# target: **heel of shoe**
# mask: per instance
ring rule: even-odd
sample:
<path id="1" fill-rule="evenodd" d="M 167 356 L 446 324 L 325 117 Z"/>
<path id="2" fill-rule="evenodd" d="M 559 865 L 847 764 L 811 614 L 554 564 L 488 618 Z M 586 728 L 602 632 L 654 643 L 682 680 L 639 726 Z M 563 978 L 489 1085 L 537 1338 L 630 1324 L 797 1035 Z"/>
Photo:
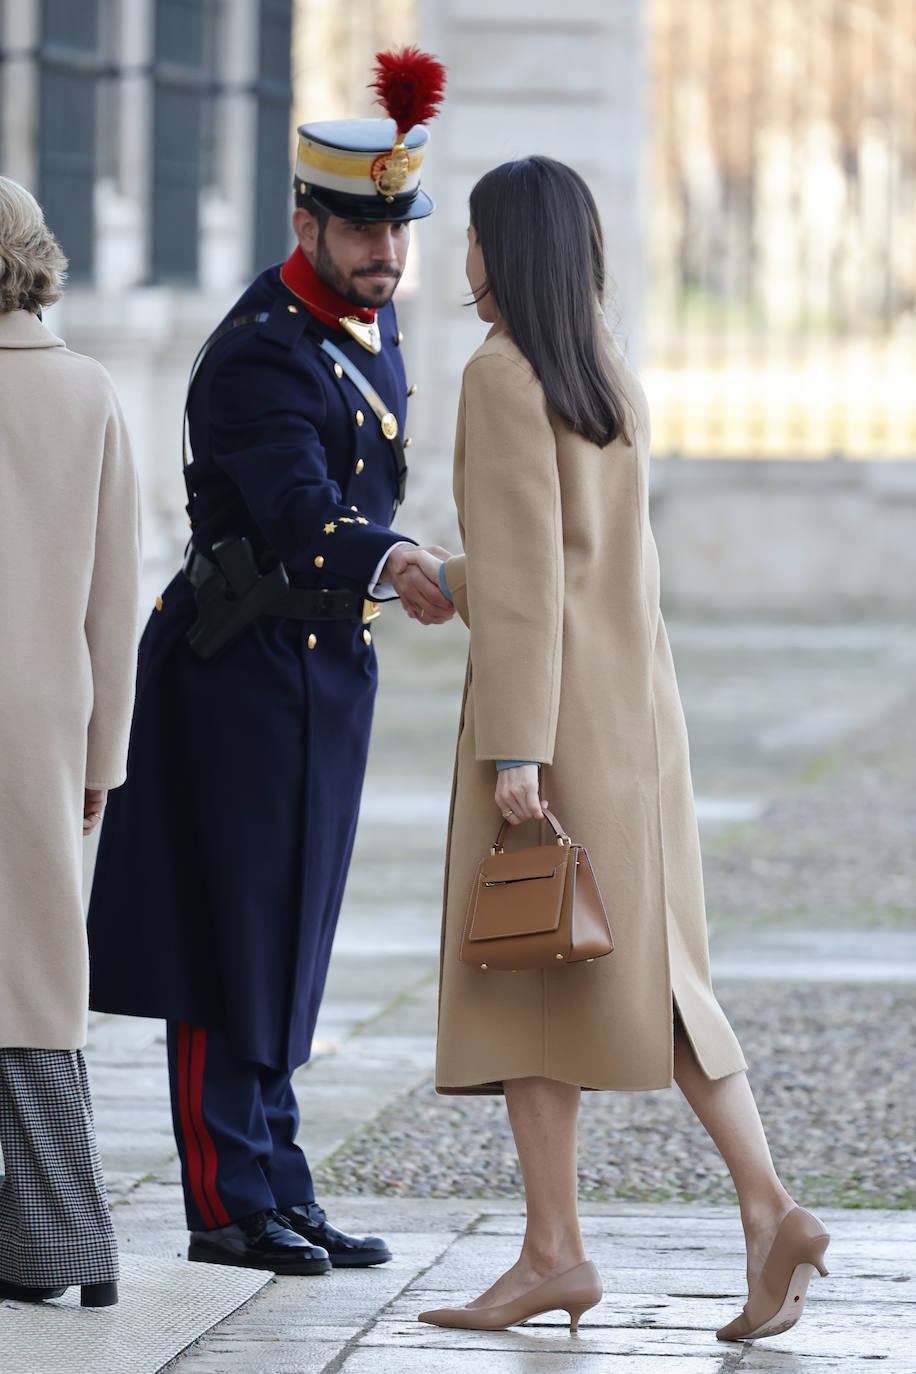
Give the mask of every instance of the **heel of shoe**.
<path id="1" fill-rule="evenodd" d="M 581 1316 L 599 1304 L 603 1295 L 603 1286 L 598 1271 L 591 1262 L 586 1261 L 571 1272 L 575 1277 L 568 1290 L 564 1300 L 560 1299 L 557 1303 L 558 1307 L 567 1312 L 570 1318 L 570 1334 L 577 1333 Z"/>
<path id="2" fill-rule="evenodd" d="M 117 1281 L 81 1285 L 81 1306 L 87 1308 L 98 1308 L 116 1305 L 119 1301 Z"/>
<path id="3" fill-rule="evenodd" d="M 821 1277 L 827 1277 L 829 1272 L 824 1263 L 824 1257 L 830 1238 L 826 1233 L 815 1245 L 812 1250 L 809 1257 L 809 1262 L 814 1266 Z"/>
<path id="4" fill-rule="evenodd" d="M 570 1319 L 570 1333 L 575 1335 L 578 1331 L 579 1321 L 582 1315 L 597 1305 L 600 1300 L 600 1298 L 578 1303 L 563 1304 L 563 1308 L 567 1311 Z"/>

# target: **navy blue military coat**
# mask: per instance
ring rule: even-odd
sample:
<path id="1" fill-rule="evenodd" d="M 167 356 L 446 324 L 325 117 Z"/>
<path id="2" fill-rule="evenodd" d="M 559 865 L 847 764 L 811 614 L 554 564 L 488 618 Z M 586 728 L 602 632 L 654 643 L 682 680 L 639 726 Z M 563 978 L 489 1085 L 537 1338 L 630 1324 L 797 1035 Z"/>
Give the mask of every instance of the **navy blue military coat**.
<path id="1" fill-rule="evenodd" d="M 91 1005 L 96 1010 L 173 1019 L 226 1031 L 239 1057 L 289 1070 L 308 1058 L 353 842 L 376 688 L 376 654 L 362 625 L 344 621 L 305 621 L 262 615 L 228 649 L 209 661 L 198 660 L 184 638 L 196 615 L 193 590 L 181 573 L 166 588 L 141 640 L 127 782 L 108 799 L 90 903 Z M 282 557 L 295 587 L 353 589 L 365 595 L 373 572 L 397 537 L 390 530 L 397 488 L 396 461 L 374 414 L 346 376 L 339 377 L 317 343 L 325 335 L 354 361 L 404 428 L 406 388 L 394 307 L 377 314 L 383 345 L 377 356 L 311 314 L 281 279 L 279 265 L 259 276 L 227 316 L 269 311 L 266 322 L 238 326 L 217 340 L 202 364 L 191 393 L 189 424 L 196 476 L 193 543 L 204 554 L 220 536 L 239 534 Z"/>

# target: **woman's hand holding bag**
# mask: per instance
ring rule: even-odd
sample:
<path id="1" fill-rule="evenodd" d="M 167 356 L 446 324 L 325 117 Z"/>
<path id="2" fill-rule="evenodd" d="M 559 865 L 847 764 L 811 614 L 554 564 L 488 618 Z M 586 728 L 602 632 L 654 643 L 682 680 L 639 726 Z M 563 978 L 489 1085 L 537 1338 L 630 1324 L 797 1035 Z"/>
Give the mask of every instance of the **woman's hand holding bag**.
<path id="1" fill-rule="evenodd" d="M 498 771 L 495 800 L 503 818 L 513 825 L 518 825 L 527 820 L 541 819 L 549 802 L 539 798 L 540 767 L 533 763 L 527 763 Z"/>

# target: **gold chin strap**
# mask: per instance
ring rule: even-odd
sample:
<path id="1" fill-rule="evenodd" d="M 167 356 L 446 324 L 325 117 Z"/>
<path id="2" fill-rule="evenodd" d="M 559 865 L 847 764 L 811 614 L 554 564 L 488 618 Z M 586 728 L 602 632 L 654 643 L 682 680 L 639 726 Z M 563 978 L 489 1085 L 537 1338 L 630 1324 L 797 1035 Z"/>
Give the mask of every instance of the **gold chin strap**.
<path id="1" fill-rule="evenodd" d="M 380 352 L 382 344 L 380 333 L 376 322 L 366 323 L 352 316 L 338 318 L 340 326 L 363 347 L 371 353 L 376 354 Z"/>

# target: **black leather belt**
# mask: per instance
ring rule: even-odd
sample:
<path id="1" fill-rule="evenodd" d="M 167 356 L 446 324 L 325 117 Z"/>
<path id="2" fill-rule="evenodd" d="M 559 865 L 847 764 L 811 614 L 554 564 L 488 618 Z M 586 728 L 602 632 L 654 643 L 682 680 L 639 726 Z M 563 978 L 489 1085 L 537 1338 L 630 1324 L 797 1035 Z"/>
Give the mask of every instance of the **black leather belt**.
<path id="1" fill-rule="evenodd" d="M 277 593 L 264 608 L 265 613 L 280 617 L 304 620 L 349 620 L 364 623 L 378 614 L 376 603 L 366 600 L 356 592 L 342 589 L 332 589 L 315 591 L 278 585 Z M 183 564 L 183 573 L 196 590 L 214 577 L 222 578 L 222 573 L 215 563 L 189 545 Z"/>

